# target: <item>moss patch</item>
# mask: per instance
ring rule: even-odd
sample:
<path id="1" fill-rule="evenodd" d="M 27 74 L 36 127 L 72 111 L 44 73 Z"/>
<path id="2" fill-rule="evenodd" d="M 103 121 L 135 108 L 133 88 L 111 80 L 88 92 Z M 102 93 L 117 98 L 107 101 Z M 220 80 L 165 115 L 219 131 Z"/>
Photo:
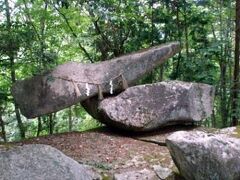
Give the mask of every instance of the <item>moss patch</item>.
<path id="1" fill-rule="evenodd" d="M 237 126 L 232 135 L 233 137 L 240 138 L 240 126 Z"/>
<path id="2" fill-rule="evenodd" d="M 0 150 L 4 150 L 5 151 L 15 147 L 15 145 L 8 143 L 0 143 Z"/>
<path id="3" fill-rule="evenodd" d="M 112 180 L 114 178 L 111 176 L 106 174 L 102 174 L 102 180 Z"/>
<path id="4" fill-rule="evenodd" d="M 193 130 L 202 131 L 206 133 L 210 133 L 214 134 L 219 132 L 219 129 L 213 128 L 199 127 L 198 127 Z"/>

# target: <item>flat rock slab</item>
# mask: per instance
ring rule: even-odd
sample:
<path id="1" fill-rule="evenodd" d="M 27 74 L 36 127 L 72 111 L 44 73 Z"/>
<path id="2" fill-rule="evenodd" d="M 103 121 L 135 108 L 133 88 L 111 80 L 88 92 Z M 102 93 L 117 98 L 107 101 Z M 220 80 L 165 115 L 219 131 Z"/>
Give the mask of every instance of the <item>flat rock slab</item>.
<path id="1" fill-rule="evenodd" d="M 88 165 L 94 167 L 101 174 L 103 178 L 107 178 L 112 179 L 115 174 L 121 174 L 127 172 L 142 172 L 142 170 L 147 169 L 148 171 L 155 172 L 156 177 L 160 173 L 159 168 L 155 168 L 160 166 L 166 168 L 173 170 L 175 173 L 176 168 L 172 160 L 169 152 L 166 146 L 159 146 L 158 144 L 141 141 L 136 139 L 139 135 L 127 134 L 120 132 L 116 132 L 116 130 L 111 130 L 104 128 L 98 129 L 81 133 L 79 132 L 66 133 L 30 139 L 17 143 L 13 143 L 18 145 L 29 144 L 45 144 L 50 145 L 60 150 L 65 154 L 80 163 Z M 155 132 L 157 136 L 161 136 L 161 131 L 158 132 L 160 133 Z M 164 173 L 160 176 L 163 176 L 167 173 Z M 177 130 L 177 127 L 174 129 Z M 144 135 L 147 136 L 147 133 Z"/>
<path id="2" fill-rule="evenodd" d="M 238 137 L 238 133 L 237 129 L 231 128 L 229 129 L 225 129 L 218 132 L 222 134 L 211 133 L 207 133 L 200 131 L 192 131 L 188 132 L 184 131 L 179 131 L 174 133 L 167 138 L 166 142 L 171 154 L 174 161 L 180 172 L 186 179 L 205 180 L 209 179 L 224 180 L 236 180 L 240 179 L 240 138 Z"/>
<path id="3" fill-rule="evenodd" d="M 32 144 L 34 145 L 14 146 L 6 149 L 0 149 L 0 179 L 3 180 L 65 180 L 88 180 L 99 179 L 101 176 L 94 172 L 91 168 L 80 164 L 74 160 L 68 157 L 58 150 L 50 146 L 46 145 L 42 145 Z"/>
<path id="4" fill-rule="evenodd" d="M 22 114 L 28 118 L 32 118 L 58 111 L 92 97 L 97 95 L 102 96 L 102 93 L 113 94 L 123 90 L 127 83 L 131 85 L 144 75 L 149 72 L 175 54 L 180 51 L 180 44 L 176 41 L 171 43 L 165 44 L 158 46 L 149 49 L 126 55 L 103 62 L 92 64 L 86 64 L 75 62 L 70 62 L 58 66 L 54 69 L 41 75 L 36 76 L 22 81 L 18 81 L 13 85 L 12 92 L 16 103 L 18 104 Z"/>
<path id="5" fill-rule="evenodd" d="M 117 96 L 108 98 L 100 102 L 98 108 L 102 117 L 100 121 L 113 126 L 127 130 L 142 131 L 147 131 L 174 124 L 183 124 L 200 121 L 210 116 L 212 112 L 214 95 L 214 88 L 209 85 L 197 83 L 190 83 L 178 81 L 168 81 L 152 84 L 142 85 L 131 87 L 121 93 Z"/>

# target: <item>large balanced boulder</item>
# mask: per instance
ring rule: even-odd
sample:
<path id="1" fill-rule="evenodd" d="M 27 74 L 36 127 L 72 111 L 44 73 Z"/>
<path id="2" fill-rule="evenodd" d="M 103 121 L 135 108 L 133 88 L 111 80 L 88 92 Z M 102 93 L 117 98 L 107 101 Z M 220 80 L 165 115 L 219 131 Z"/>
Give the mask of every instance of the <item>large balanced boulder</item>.
<path id="1" fill-rule="evenodd" d="M 142 85 L 131 87 L 115 97 L 106 98 L 100 102 L 97 109 L 97 103 L 93 103 L 90 101 L 84 104 L 84 106 L 90 114 L 97 118 L 104 123 L 120 128 L 128 130 L 145 131 L 156 129 L 160 127 L 175 124 L 184 124 L 199 121 L 210 116 L 212 112 L 214 93 L 214 88 L 210 85 L 195 83 L 190 83 L 178 81 L 168 81 L 152 84 Z"/>
<path id="2" fill-rule="evenodd" d="M 146 50 L 115 58 L 111 60 L 93 64 L 86 64 L 75 62 L 71 62 L 58 66 L 53 70 L 42 75 L 39 75 L 32 78 L 16 82 L 13 86 L 12 93 L 16 102 L 19 106 L 22 113 L 24 115 L 28 118 L 33 118 L 38 116 L 55 112 L 97 95 L 99 94 L 99 97 L 102 97 L 102 93 L 114 94 L 122 90 L 127 87 L 127 84 L 131 85 L 144 75 L 149 72 L 175 54 L 180 51 L 180 45 L 178 42 L 174 42 L 154 47 Z"/>
<path id="3" fill-rule="evenodd" d="M 189 132 L 185 131 L 178 131 L 169 136 L 166 141 L 168 147 L 170 151 L 172 157 L 181 174 L 187 179 L 202 180 L 240 180 L 240 139 L 235 137 L 231 137 L 226 134 L 212 134 L 199 131 L 193 131 Z"/>
<path id="4" fill-rule="evenodd" d="M 100 179 L 100 176 L 89 167 L 80 164 L 74 160 L 68 157 L 62 153 L 58 150 L 50 146 L 46 145 L 40 145 L 37 144 L 33 145 L 15 146 L 5 149 L 0 149 L 0 179 L 3 180 L 87 180 Z"/>

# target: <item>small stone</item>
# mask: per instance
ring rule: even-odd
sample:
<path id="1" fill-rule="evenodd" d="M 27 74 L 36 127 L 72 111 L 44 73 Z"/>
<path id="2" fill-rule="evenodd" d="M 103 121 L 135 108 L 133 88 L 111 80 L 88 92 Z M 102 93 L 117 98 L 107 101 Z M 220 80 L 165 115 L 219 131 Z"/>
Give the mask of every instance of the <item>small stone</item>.
<path id="1" fill-rule="evenodd" d="M 159 179 L 153 171 L 148 169 L 144 169 L 142 170 L 130 171 L 122 173 L 116 174 L 114 176 L 114 180 L 159 180 Z"/>
<path id="2" fill-rule="evenodd" d="M 172 170 L 168 168 L 163 167 L 159 165 L 154 165 L 153 168 L 155 172 L 161 180 L 162 180 L 172 177 L 174 175 Z"/>

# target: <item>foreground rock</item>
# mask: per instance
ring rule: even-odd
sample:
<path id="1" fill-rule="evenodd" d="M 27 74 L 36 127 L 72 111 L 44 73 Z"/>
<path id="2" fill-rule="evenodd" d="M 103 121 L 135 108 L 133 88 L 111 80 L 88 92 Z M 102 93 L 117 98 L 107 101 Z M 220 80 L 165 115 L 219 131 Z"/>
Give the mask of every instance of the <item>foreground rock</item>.
<path id="1" fill-rule="evenodd" d="M 131 87 L 117 96 L 105 99 L 100 102 L 98 109 L 103 116 L 97 115 L 96 108 L 92 108 L 91 105 L 94 104 L 90 100 L 87 107 L 85 103 L 85 108 L 92 114 L 104 123 L 120 128 L 128 130 L 145 131 L 156 129 L 160 127 L 175 124 L 181 124 L 199 121 L 210 116 L 212 112 L 213 105 L 214 91 L 213 87 L 205 84 L 189 83 L 178 81 L 170 81 L 168 82 L 162 82 L 153 84 L 143 85 Z"/>
<path id="2" fill-rule="evenodd" d="M 93 172 L 88 166 L 81 165 L 74 160 L 68 157 L 56 149 L 46 145 L 23 145 L 25 146 L 11 147 L 10 149 L 0 150 L 0 179 L 7 180 L 40 180 L 88 180 L 99 179 L 100 177 L 97 173 Z"/>
<path id="3" fill-rule="evenodd" d="M 116 91 L 120 91 L 129 84 L 131 85 L 145 74 L 149 72 L 175 54 L 180 51 L 180 43 L 174 42 L 154 47 L 150 49 L 119 57 L 108 61 L 94 64 L 84 64 L 75 62 L 71 62 L 58 66 L 53 70 L 42 75 L 36 76 L 30 79 L 16 82 L 12 89 L 12 93 L 16 102 L 19 106 L 23 115 L 24 115 L 28 118 L 33 118 L 38 116 L 55 112 L 99 94 L 99 98 L 104 93 L 115 93 Z"/>
<path id="4" fill-rule="evenodd" d="M 166 142 L 171 154 L 174 161 L 180 172 L 186 179 L 205 180 L 236 180 L 240 179 L 240 138 L 235 138 L 225 134 L 213 134 L 197 131 L 188 132 L 184 131 L 180 131 L 173 134 L 167 138 Z M 223 133 L 226 131 L 221 131 Z"/>

